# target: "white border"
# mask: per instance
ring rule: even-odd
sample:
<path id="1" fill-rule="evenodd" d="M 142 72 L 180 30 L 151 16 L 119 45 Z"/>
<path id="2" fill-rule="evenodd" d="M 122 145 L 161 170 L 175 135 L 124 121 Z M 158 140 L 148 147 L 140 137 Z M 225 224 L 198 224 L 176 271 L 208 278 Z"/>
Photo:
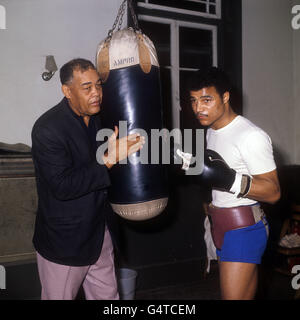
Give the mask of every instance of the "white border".
<path id="1" fill-rule="evenodd" d="M 192 11 L 190 10 L 176 8 L 159 5 L 148 3 L 148 0 L 144 0 L 147 2 L 137 2 L 137 5 L 148 9 L 152 9 L 161 10 L 178 13 L 191 15 L 204 17 L 206 18 L 221 19 L 221 0 L 216 0 L 215 7 L 216 5 L 216 14 L 212 14 L 205 12 Z M 196 2 L 203 3 L 200 1 L 194 1 Z M 206 1 L 204 2 L 208 5 L 209 5 Z M 191 1 L 193 0 L 189 0 L 187 1 Z M 213 3 L 210 5 L 214 5 Z"/>

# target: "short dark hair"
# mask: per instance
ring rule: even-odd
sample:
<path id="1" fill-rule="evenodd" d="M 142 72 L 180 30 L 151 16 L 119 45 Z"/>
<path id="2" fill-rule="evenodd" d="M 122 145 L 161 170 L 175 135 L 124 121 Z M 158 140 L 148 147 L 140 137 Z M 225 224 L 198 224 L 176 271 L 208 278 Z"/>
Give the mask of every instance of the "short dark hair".
<path id="1" fill-rule="evenodd" d="M 91 61 L 84 59 L 80 58 L 76 58 L 68 62 L 61 67 L 60 72 L 60 79 L 62 84 L 67 84 L 72 81 L 73 77 L 73 71 L 75 70 L 79 70 L 83 72 L 89 69 L 92 69 L 96 70 L 96 69 L 94 65 Z"/>
<path id="2" fill-rule="evenodd" d="M 216 67 L 208 67 L 210 68 L 201 69 L 193 73 L 193 75 L 188 79 L 187 86 L 188 91 L 197 91 L 209 87 L 214 87 L 221 97 L 225 94 L 224 93 L 231 90 L 231 86 L 230 81 L 226 73 L 220 69 Z"/>

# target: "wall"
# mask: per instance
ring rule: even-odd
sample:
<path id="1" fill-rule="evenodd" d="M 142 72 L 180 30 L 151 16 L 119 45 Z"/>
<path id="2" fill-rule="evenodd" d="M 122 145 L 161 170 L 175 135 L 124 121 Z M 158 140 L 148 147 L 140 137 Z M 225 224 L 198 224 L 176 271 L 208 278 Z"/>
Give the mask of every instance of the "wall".
<path id="1" fill-rule="evenodd" d="M 0 123 L 0 142 L 15 143 L 20 142 L 31 145 L 31 129 L 35 120 L 45 111 L 59 102 L 62 97 L 58 71 L 48 83 L 41 79 L 41 75 L 45 70 L 45 56 L 54 54 L 58 68 L 72 58 L 81 57 L 89 59 L 94 62 L 98 43 L 105 38 L 116 17 L 121 0 L 86 0 L 1 0 L 0 4 L 6 8 L 6 30 L 0 30 L 0 106 L 1 110 Z M 128 20 L 124 17 L 124 24 Z"/>
<path id="2" fill-rule="evenodd" d="M 244 115 L 266 131 L 271 136 L 273 143 L 276 157 L 278 162 L 287 164 L 295 163 L 296 159 L 295 154 L 295 112 L 293 76 L 293 70 L 297 61 L 299 56 L 293 62 L 293 32 L 291 26 L 291 15 L 292 1 L 284 0 L 242 0 L 243 28 L 243 77 L 244 99 Z"/>
<path id="3" fill-rule="evenodd" d="M 32 233 L 34 226 L 37 204 L 37 198 L 35 184 L 35 177 L 20 178 L 16 177 L 12 178 L 4 178 L 0 177 L 0 206 L 1 210 L 0 219 L 0 264 L 3 262 L 22 260 L 32 258 L 34 251 L 32 243 Z"/>
<path id="4" fill-rule="evenodd" d="M 32 125 L 39 115 L 59 101 L 61 96 L 58 73 L 48 83 L 42 80 L 41 75 L 44 69 L 46 55 L 53 54 L 59 67 L 69 59 L 80 56 L 94 60 L 97 45 L 105 36 L 112 25 L 121 1 L 90 0 L 83 2 L 79 0 L 1 0 L 1 4 L 6 8 L 6 30 L 0 30 L 0 106 L 2 113 L 0 119 L 0 141 L 10 143 L 22 142 L 31 145 L 30 133 Z M 300 30 L 293 31 L 291 27 L 291 9 L 293 4 L 299 4 L 299 0 L 243 0 L 243 76 L 244 98 L 244 115 L 265 129 L 270 135 L 280 159 L 286 163 L 300 162 L 300 149 L 297 142 L 300 137 L 300 130 L 298 125 L 300 118 L 299 104 Z"/>

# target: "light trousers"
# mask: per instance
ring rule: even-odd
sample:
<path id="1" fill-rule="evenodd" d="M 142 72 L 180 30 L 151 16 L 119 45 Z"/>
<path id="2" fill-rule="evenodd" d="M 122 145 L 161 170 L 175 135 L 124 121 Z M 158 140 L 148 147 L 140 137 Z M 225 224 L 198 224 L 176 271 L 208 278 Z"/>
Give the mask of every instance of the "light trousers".
<path id="1" fill-rule="evenodd" d="M 116 276 L 115 274 L 114 257 L 113 245 L 111 239 L 108 229 L 106 227 L 102 249 L 100 256 L 96 263 L 92 265 L 76 267 L 57 264 L 47 260 L 37 253 L 37 262 L 39 275 L 42 288 L 41 297 L 42 300 L 74 300 L 82 284 L 86 300 L 115 300 L 119 299 Z"/>

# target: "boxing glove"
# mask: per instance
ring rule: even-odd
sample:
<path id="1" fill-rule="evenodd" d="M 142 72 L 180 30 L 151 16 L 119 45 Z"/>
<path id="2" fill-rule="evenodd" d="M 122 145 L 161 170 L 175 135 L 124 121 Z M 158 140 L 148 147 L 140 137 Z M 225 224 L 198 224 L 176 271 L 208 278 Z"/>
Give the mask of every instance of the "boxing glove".
<path id="1" fill-rule="evenodd" d="M 201 182 L 214 189 L 218 189 L 227 191 L 234 194 L 238 197 L 245 197 L 248 193 L 251 187 L 252 178 L 250 176 L 241 174 L 237 172 L 233 169 L 229 167 L 223 158 L 216 152 L 212 150 L 207 149 L 204 154 L 204 168 L 202 173 L 199 177 Z"/>

